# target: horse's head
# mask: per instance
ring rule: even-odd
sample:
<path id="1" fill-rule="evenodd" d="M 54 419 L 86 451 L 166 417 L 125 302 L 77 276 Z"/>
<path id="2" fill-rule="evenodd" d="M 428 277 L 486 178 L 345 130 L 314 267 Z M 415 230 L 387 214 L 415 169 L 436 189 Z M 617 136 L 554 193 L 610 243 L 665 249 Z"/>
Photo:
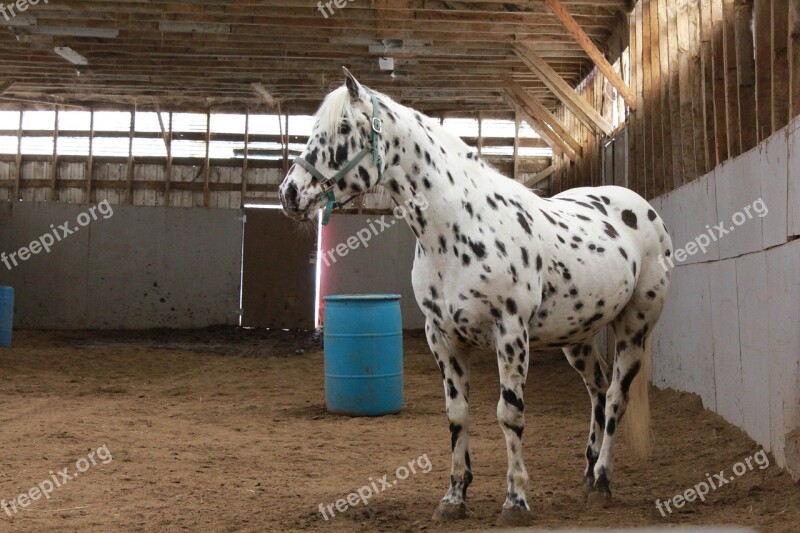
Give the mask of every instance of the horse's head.
<path id="1" fill-rule="evenodd" d="M 345 69 L 346 80 L 345 85 L 332 91 L 324 100 L 316 115 L 316 120 L 307 144 L 302 154 L 298 157 L 279 188 L 279 194 L 285 215 L 295 219 L 305 221 L 313 218 L 319 208 L 326 208 L 327 214 L 335 203 L 371 189 L 377 184 L 385 165 L 383 160 L 384 148 L 381 139 L 381 125 L 380 107 L 374 94 L 365 88 Z"/>

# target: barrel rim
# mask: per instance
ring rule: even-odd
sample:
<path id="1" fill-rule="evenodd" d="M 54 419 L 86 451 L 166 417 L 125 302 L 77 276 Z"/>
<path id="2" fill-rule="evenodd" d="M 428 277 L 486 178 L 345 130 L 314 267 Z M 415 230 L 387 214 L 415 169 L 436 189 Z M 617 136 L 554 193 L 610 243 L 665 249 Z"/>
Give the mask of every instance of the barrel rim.
<path id="1" fill-rule="evenodd" d="M 397 300 L 401 299 L 401 295 L 397 294 L 339 294 L 337 295 L 329 295 L 324 297 L 324 301 L 382 301 Z"/>

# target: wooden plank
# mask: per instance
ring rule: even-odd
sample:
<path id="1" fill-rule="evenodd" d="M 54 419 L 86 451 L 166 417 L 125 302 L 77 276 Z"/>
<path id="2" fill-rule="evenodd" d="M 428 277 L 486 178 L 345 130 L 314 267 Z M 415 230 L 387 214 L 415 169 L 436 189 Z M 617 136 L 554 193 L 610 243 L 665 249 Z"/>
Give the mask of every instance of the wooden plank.
<path id="1" fill-rule="evenodd" d="M 772 46 L 771 31 L 772 25 L 771 6 L 772 0 L 754 0 L 755 48 L 755 68 L 757 119 L 757 139 L 758 143 L 772 134 Z"/>
<path id="2" fill-rule="evenodd" d="M 205 154 L 205 158 L 203 172 L 203 203 L 204 207 L 211 207 L 210 202 L 210 107 L 206 113 L 206 133 Z"/>
<path id="3" fill-rule="evenodd" d="M 503 82 L 509 94 L 520 105 L 528 108 L 537 119 L 547 125 L 564 141 L 572 147 L 576 154 L 581 154 L 582 150 L 582 146 L 571 134 L 567 127 L 551 112 L 540 102 L 534 97 L 525 91 L 525 89 L 510 77 L 504 77 Z M 479 132 L 481 123 L 479 121 Z"/>
<path id="4" fill-rule="evenodd" d="M 679 82 L 681 117 L 681 129 L 683 166 L 684 172 L 683 179 L 684 183 L 692 180 L 698 176 L 696 165 L 694 134 L 694 118 L 692 94 L 692 87 L 693 81 L 691 75 L 691 25 L 689 19 L 689 12 L 695 7 L 684 1 L 677 9 L 678 52 L 680 77 Z"/>
<path id="5" fill-rule="evenodd" d="M 712 0 L 711 9 L 713 40 L 713 81 L 714 127 L 716 143 L 715 152 L 717 165 L 721 164 L 728 159 L 727 117 L 725 73 L 725 54 L 724 27 L 723 0 Z"/>
<path id="6" fill-rule="evenodd" d="M 663 179 L 655 191 L 655 196 L 659 196 L 673 189 L 674 182 L 673 169 L 672 123 L 670 77 L 669 36 L 668 11 L 667 0 L 658 0 L 657 10 L 658 14 L 660 77 L 661 128 L 662 134 L 660 140 L 663 147 L 663 157 L 662 161 L 663 171 Z"/>
<path id="7" fill-rule="evenodd" d="M 656 7 L 657 3 L 650 0 L 643 3 L 643 58 L 644 80 L 644 93 L 645 111 L 651 118 L 646 129 L 646 144 L 647 148 L 645 162 L 644 198 L 653 198 L 653 194 L 657 162 L 656 153 L 660 148 L 657 144 L 656 130 L 660 127 L 660 123 L 657 119 L 658 115 L 658 104 L 655 95 L 653 78 L 654 74 L 653 54 L 652 49 L 657 46 L 657 40 L 652 36 L 653 23 L 651 6 Z M 660 69 L 660 60 L 657 64 Z"/>
<path id="8" fill-rule="evenodd" d="M 613 132 L 613 126 L 592 107 L 551 67 L 534 50 L 532 46 L 526 43 L 516 42 L 514 46 L 517 55 L 571 111 L 585 124 L 591 128 L 609 135 Z"/>
<path id="9" fill-rule="evenodd" d="M 800 115 L 800 0 L 789 0 L 789 31 L 788 42 L 789 70 L 789 99 L 790 103 L 789 116 L 794 117 Z"/>
<path id="10" fill-rule="evenodd" d="M 661 38 L 659 34 L 658 13 L 658 0 L 650 0 L 650 20 L 644 22 L 650 26 L 650 96 L 653 101 L 652 109 L 653 117 L 659 119 L 651 121 L 653 144 L 653 170 L 650 174 L 647 189 L 648 198 L 654 198 L 664 193 L 664 136 L 663 131 L 664 123 L 661 119 L 663 115 L 662 107 L 663 95 L 661 91 Z"/>
<path id="11" fill-rule="evenodd" d="M 483 144 L 482 123 L 483 119 L 481 111 L 478 111 L 477 116 L 478 132 L 477 147 L 477 152 L 479 157 L 483 156 L 482 155 Z"/>
<path id="12" fill-rule="evenodd" d="M 514 163 L 513 164 L 513 178 L 515 181 L 519 181 L 519 138 L 520 122 L 519 113 L 515 112 L 514 114 L 515 130 L 513 152 Z"/>
<path id="13" fill-rule="evenodd" d="M 17 144 L 15 158 L 16 165 L 15 170 L 12 201 L 16 202 L 20 200 L 20 194 L 22 171 L 22 161 L 23 161 L 21 152 L 22 126 L 22 114 L 23 116 L 22 105 L 19 108 L 19 122 L 17 136 Z"/>
<path id="14" fill-rule="evenodd" d="M 753 5 L 749 3 L 737 3 L 735 7 L 735 24 L 737 71 L 739 91 L 739 108 L 742 150 L 746 151 L 756 146 L 758 139 L 756 130 L 753 126 L 757 124 L 757 119 L 755 89 L 755 66 L 753 36 L 751 25 L 753 14 Z"/>
<path id="15" fill-rule="evenodd" d="M 545 2 L 561 21 L 567 29 L 575 38 L 599 70 L 617 90 L 631 108 L 635 109 L 637 105 L 636 95 L 630 88 L 614 70 L 603 54 L 598 50 L 596 46 L 571 15 L 558 0 L 545 0 Z"/>
<path id="16" fill-rule="evenodd" d="M 58 106 L 55 109 L 55 124 L 53 134 L 53 145 L 52 158 L 50 164 L 50 192 L 49 201 L 56 202 L 59 200 L 58 195 L 58 152 L 57 154 L 59 119 L 60 115 Z"/>
<path id="17" fill-rule="evenodd" d="M 771 19 L 772 32 L 771 49 L 772 74 L 771 85 L 772 117 L 771 115 L 772 131 L 775 132 L 788 124 L 790 118 L 789 109 L 789 98 L 785 97 L 789 94 L 789 69 L 788 46 L 789 20 L 789 0 L 772 0 Z"/>
<path id="18" fill-rule="evenodd" d="M 682 112 L 680 96 L 680 66 L 678 22 L 678 9 L 670 4 L 667 13 L 669 73 L 669 111 L 671 127 L 670 134 L 670 142 L 672 150 L 672 177 L 672 182 L 669 187 L 670 191 L 683 186 L 685 173 L 684 169 L 682 125 Z"/>
<path id="19" fill-rule="evenodd" d="M 711 0 L 700 0 L 701 7 L 700 16 L 701 53 L 702 91 L 704 126 L 705 139 L 704 146 L 704 168 L 707 173 L 717 166 L 716 155 L 716 137 L 714 107 L 714 82 L 713 59 L 713 23 L 711 9 Z"/>
<path id="20" fill-rule="evenodd" d="M 247 193 L 248 177 L 248 168 L 249 146 L 249 122 L 250 114 L 248 110 L 245 114 L 245 129 L 244 152 L 242 164 L 241 181 L 241 207 L 244 207 Z"/>
<path id="21" fill-rule="evenodd" d="M 509 104 L 516 112 L 521 114 L 526 121 L 530 126 L 535 131 L 549 144 L 552 149 L 565 154 L 573 161 L 577 156 L 570 146 L 553 132 L 553 131 L 538 119 L 537 119 L 529 109 L 518 104 L 512 96 L 506 93 L 505 96 Z"/>
<path id="22" fill-rule="evenodd" d="M 9 79 L 2 82 L 0 82 L 0 95 L 4 94 L 7 91 L 17 82 L 13 79 Z"/>
<path id="23" fill-rule="evenodd" d="M 647 128 L 648 120 L 653 117 L 648 117 L 645 106 L 640 106 L 636 111 L 637 117 L 639 124 L 638 134 L 639 138 L 639 145 L 637 167 L 637 174 L 634 184 L 638 193 L 644 195 L 646 187 L 646 171 L 647 151 L 649 147 L 647 136 Z M 645 53 L 645 45 L 643 35 L 643 4 L 640 2 L 637 6 L 635 15 L 636 17 L 637 60 L 638 64 L 637 71 L 637 93 L 639 101 L 645 101 L 644 97 L 645 77 L 644 61 Z"/>
<path id="24" fill-rule="evenodd" d="M 636 163 L 639 149 L 638 142 L 638 138 L 639 122 L 636 110 L 629 112 L 627 133 L 628 137 L 627 149 L 628 171 L 628 181 L 626 186 L 636 191 L 634 183 L 636 179 L 637 169 Z M 637 76 L 639 61 L 637 58 L 637 41 L 636 36 L 637 32 L 635 12 L 635 7 L 628 18 L 629 42 L 627 54 L 630 74 L 630 84 L 633 90 L 638 94 L 638 74 Z"/>
<path id="25" fill-rule="evenodd" d="M 134 190 L 133 186 L 134 176 L 133 138 L 134 139 L 136 124 L 136 104 L 130 109 L 131 116 L 130 120 L 129 139 L 129 148 L 127 164 L 126 202 L 129 205 L 133 204 L 133 198 Z"/>
<path id="26" fill-rule="evenodd" d="M 537 185 L 542 181 L 546 179 L 554 173 L 555 169 L 555 165 L 551 165 L 527 180 L 525 184 L 526 187 L 533 188 Z"/>
<path id="27" fill-rule="evenodd" d="M 687 19 L 689 31 L 689 41 L 690 45 L 689 56 L 690 60 L 689 64 L 691 84 L 693 125 L 692 131 L 694 139 L 695 174 L 693 179 L 706 174 L 705 156 L 707 136 L 705 130 L 705 119 L 703 109 L 703 94 L 701 60 L 700 4 L 700 0 L 694 0 L 687 11 Z"/>
<path id="28" fill-rule="evenodd" d="M 94 123 L 95 114 L 94 109 L 90 109 L 90 123 L 89 146 L 89 151 L 86 162 L 86 168 L 85 172 L 86 178 L 85 194 L 84 195 L 86 203 L 93 203 L 93 191 L 94 163 L 94 147 L 95 121 Z"/>
<path id="29" fill-rule="evenodd" d="M 723 0 L 723 9 L 724 23 L 723 27 L 725 48 L 724 60 L 725 64 L 725 72 L 727 119 L 727 133 L 729 158 L 734 158 L 742 153 L 741 125 L 739 102 L 739 88 L 737 70 L 737 42 L 735 29 L 736 25 L 735 0 Z"/>

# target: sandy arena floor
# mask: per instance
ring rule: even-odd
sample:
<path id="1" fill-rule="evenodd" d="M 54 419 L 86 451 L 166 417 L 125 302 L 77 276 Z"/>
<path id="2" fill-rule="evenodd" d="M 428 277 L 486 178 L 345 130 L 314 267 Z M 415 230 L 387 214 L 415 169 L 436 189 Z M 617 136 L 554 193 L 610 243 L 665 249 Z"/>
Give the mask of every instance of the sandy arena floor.
<path id="1" fill-rule="evenodd" d="M 67 467 L 69 475 L 78 472 L 77 461 L 106 444 L 113 459 L 104 463 L 95 452 L 95 464 L 42 499 L 0 515 L 0 531 L 283 531 L 417 531 L 458 530 L 493 527 L 504 497 L 505 445 L 494 415 L 499 388 L 493 357 L 473 361 L 472 424 L 475 481 L 470 490 L 470 518 L 446 528 L 429 520 L 449 481 L 449 436 L 438 369 L 421 338 L 406 338 L 406 408 L 400 415 L 371 419 L 351 419 L 325 413 L 322 354 L 316 341 L 303 336 L 222 330 L 184 333 L 154 332 L 117 334 L 20 332 L 12 349 L 0 351 L 2 363 L 0 430 L 0 497 L 9 501 Z M 628 455 L 625 441 L 618 448 L 613 508 L 586 508 L 580 485 L 589 409 L 588 397 L 579 376 L 559 357 L 544 355 L 534 358 L 527 387 L 526 461 L 531 477 L 531 502 L 537 527 L 598 527 L 693 524 L 738 524 L 776 533 L 800 531 L 800 487 L 777 467 L 755 468 L 708 495 L 705 503 L 689 503 L 664 519 L 654 505 L 655 498 L 669 499 L 722 470 L 731 477 L 733 465 L 760 450 L 743 432 L 702 408 L 696 397 L 665 390 L 653 393 L 655 445 L 651 461 L 641 463 Z M 371 499 L 367 507 L 359 504 L 325 521 L 317 506 L 332 503 L 387 473 L 390 483 L 398 467 L 426 454 L 433 469 L 424 474 L 425 459 L 415 473 Z"/>

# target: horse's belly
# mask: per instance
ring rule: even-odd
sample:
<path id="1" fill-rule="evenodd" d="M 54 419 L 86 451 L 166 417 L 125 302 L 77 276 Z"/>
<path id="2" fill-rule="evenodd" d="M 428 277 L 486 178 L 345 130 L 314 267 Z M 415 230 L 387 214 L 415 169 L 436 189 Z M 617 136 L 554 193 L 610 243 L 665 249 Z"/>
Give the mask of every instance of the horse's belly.
<path id="1" fill-rule="evenodd" d="M 625 261 L 613 259 L 597 261 L 589 265 L 564 261 L 568 279 L 564 276 L 564 270 L 552 271 L 543 281 L 543 299 L 530 322 L 530 334 L 532 345 L 537 348 L 550 348 L 570 345 L 594 336 L 618 315 L 630 299 L 635 283 L 635 277 Z"/>

